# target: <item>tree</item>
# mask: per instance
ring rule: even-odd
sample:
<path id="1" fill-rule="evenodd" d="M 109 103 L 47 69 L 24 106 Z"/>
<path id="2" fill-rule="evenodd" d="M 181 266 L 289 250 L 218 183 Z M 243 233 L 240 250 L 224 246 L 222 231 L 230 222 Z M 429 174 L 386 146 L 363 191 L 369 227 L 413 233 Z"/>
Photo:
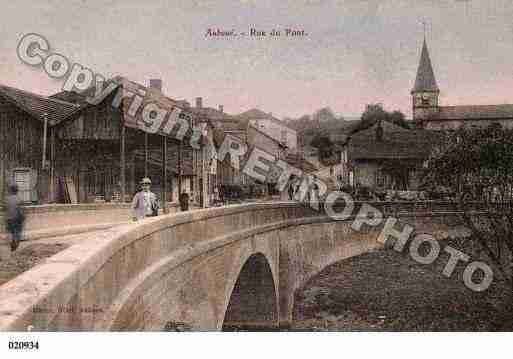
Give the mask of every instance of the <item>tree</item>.
<path id="1" fill-rule="evenodd" d="M 330 107 L 325 107 L 316 111 L 312 116 L 312 120 L 320 122 L 333 120 L 337 118 L 336 117 Z"/>
<path id="2" fill-rule="evenodd" d="M 406 128 L 411 128 L 410 126 L 411 122 L 409 122 L 405 119 L 405 115 L 401 112 L 397 110 L 390 113 L 388 113 L 388 119 L 393 123 L 399 126 Z"/>
<path id="3" fill-rule="evenodd" d="M 482 129 L 468 129 L 462 128 L 452 133 L 445 133 L 440 143 L 431 154 L 424 179 L 425 185 L 429 187 L 442 186 L 451 188 L 456 194 L 455 201 L 460 211 L 462 220 L 472 233 L 470 238 L 486 255 L 494 266 L 510 284 L 512 288 L 510 295 L 513 295 L 513 213 L 512 209 L 513 191 L 513 129 L 503 129 L 498 125 L 492 125 Z"/>
<path id="4" fill-rule="evenodd" d="M 410 128 L 410 123 L 406 121 L 405 116 L 402 112 L 398 111 L 389 112 L 384 109 L 382 104 L 379 103 L 375 104 L 368 104 L 365 110 L 361 116 L 361 120 L 354 127 L 351 132 L 356 132 L 368 128 L 372 126 L 379 121 L 387 121 L 408 129 Z"/>
<path id="5" fill-rule="evenodd" d="M 347 126 L 348 122 L 344 120 L 343 116 L 338 116 L 327 106 L 316 111 L 311 115 L 304 115 L 296 119 L 286 118 L 284 120 L 286 124 L 297 131 L 298 139 L 298 143 L 301 147 L 311 143 L 313 139 L 316 135 L 325 135 L 339 131 Z"/>
<path id="6" fill-rule="evenodd" d="M 333 152 L 333 144 L 330 139 L 328 135 L 317 134 L 312 140 L 310 144 L 313 147 L 317 148 L 319 151 L 319 157 L 321 160 L 329 157 L 332 156 Z"/>

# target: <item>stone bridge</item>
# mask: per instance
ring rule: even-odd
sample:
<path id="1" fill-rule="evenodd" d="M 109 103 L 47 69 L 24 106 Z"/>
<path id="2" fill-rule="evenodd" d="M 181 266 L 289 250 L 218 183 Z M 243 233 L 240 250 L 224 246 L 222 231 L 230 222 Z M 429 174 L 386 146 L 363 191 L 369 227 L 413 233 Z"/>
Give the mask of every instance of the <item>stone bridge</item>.
<path id="1" fill-rule="evenodd" d="M 382 227 L 363 226 L 359 232 L 351 228 L 355 216 L 342 221 L 335 221 L 321 212 L 290 202 L 246 204 L 207 209 L 156 217 L 110 229 L 65 250 L 0 287 L 0 330 L 74 331 L 79 330 L 218 330 L 233 326 L 288 326 L 292 320 L 295 293 L 307 280 L 330 264 L 378 248 L 381 244 L 376 240 Z M 421 231 L 429 233 L 448 230 L 455 222 L 444 208 L 436 210 L 423 206 L 400 210 L 395 207 L 396 215 Z"/>

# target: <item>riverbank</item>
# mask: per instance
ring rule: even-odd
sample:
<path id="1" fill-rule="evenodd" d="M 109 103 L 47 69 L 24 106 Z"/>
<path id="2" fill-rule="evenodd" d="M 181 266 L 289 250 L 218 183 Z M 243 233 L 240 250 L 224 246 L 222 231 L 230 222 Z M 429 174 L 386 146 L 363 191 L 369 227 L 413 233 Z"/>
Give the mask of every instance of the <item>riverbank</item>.
<path id="1" fill-rule="evenodd" d="M 447 278 L 442 275 L 442 270 L 448 259 L 442 255 L 433 265 L 422 265 L 413 261 L 407 253 L 402 254 L 390 249 L 381 249 L 331 265 L 313 278 L 297 293 L 295 305 L 293 330 L 368 331 L 513 331 L 513 316 L 505 307 L 503 297 L 505 293 L 503 284 L 496 280 L 486 292 L 476 293 L 465 287 L 462 280 L 463 267 L 457 267 L 451 278 Z"/>

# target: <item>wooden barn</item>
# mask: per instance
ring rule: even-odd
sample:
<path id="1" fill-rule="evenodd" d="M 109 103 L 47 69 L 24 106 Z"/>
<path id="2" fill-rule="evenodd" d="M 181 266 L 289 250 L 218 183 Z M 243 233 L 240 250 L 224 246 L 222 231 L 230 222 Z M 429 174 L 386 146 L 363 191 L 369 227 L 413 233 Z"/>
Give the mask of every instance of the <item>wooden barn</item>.
<path id="1" fill-rule="evenodd" d="M 0 85 L 0 132 L 2 136 L 0 162 L 0 192 L 5 195 L 6 185 L 16 182 L 20 191 L 19 195 L 24 203 L 47 203 L 52 201 L 54 188 L 51 184 L 55 174 L 55 166 L 51 159 L 55 152 L 55 136 L 51 128 L 79 111 L 80 106 L 55 99 L 48 98 L 10 87 Z"/>
<path id="2" fill-rule="evenodd" d="M 125 112 L 128 108 L 123 101 L 120 106 L 113 106 L 114 99 L 125 86 L 141 86 L 123 79 L 115 90 L 97 104 L 92 104 L 85 100 L 90 93 L 61 92 L 47 98 L 11 88 L 0 89 L 1 108 L 0 112 L 2 131 L 7 141 L 3 141 L 2 160 L 3 182 L 16 181 L 23 190 L 25 201 L 35 203 L 82 203 L 110 201 L 124 201 L 130 201 L 142 177 L 150 177 L 153 183 L 152 189 L 161 199 L 169 202 L 178 200 L 179 187 L 191 194 L 191 198 L 199 205 L 207 205 L 203 199 L 208 194 L 207 183 L 203 184 L 205 153 L 205 148 L 194 149 L 190 146 L 188 136 L 182 142 L 161 133 L 150 134 L 138 128 L 128 127 Z M 170 109 L 177 104 L 169 98 L 165 102 L 159 88 L 151 96 L 159 101 L 159 105 Z M 42 166 L 44 160 L 48 165 Z"/>

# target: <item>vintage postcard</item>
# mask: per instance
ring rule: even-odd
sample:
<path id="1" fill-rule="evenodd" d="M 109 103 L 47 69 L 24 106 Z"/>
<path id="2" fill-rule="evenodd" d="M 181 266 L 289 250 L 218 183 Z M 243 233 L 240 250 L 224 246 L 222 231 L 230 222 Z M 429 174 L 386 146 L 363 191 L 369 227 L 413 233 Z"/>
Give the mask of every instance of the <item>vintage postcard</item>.
<path id="1" fill-rule="evenodd" d="M 126 346 L 145 340 L 179 341 L 186 336 L 169 332 L 196 332 L 190 351 L 210 332 L 276 332 L 272 336 L 293 351 L 310 340 L 299 332 L 359 332 L 338 334 L 337 339 L 360 344 L 355 353 L 374 349 L 379 356 L 392 346 L 390 332 L 509 332 L 513 330 L 513 72 L 513 3 L 509 0 L 148 0 L 3 1 L 0 7 L 0 330 L 4 352 L 43 352 L 43 348 L 55 347 L 47 332 L 59 332 L 63 339 L 100 341 L 112 332 L 154 332 L 148 336 L 125 337 Z M 368 332 L 380 332 L 380 345 L 370 346 Z M 239 351 L 260 341 L 257 335 L 245 342 Z M 240 338 L 234 333 L 218 336 L 220 341 Z"/>

